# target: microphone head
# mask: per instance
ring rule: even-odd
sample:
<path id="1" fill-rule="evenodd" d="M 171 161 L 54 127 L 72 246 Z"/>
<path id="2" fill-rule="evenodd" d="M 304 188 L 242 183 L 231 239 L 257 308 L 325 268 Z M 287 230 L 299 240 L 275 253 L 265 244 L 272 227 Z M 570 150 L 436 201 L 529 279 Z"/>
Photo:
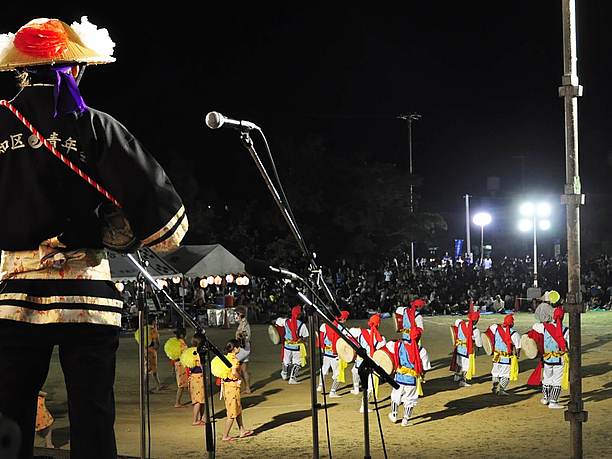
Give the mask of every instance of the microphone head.
<path id="1" fill-rule="evenodd" d="M 245 265 L 245 271 L 249 274 L 253 276 L 264 277 L 268 277 L 273 274 L 271 270 L 269 264 L 261 260 L 253 259 L 246 262 Z"/>
<path id="2" fill-rule="evenodd" d="M 207 126 L 212 129 L 217 129 L 221 127 L 224 123 L 224 116 L 218 112 L 212 111 L 213 112 L 209 112 L 206 116 L 206 120 L 205 121 Z"/>

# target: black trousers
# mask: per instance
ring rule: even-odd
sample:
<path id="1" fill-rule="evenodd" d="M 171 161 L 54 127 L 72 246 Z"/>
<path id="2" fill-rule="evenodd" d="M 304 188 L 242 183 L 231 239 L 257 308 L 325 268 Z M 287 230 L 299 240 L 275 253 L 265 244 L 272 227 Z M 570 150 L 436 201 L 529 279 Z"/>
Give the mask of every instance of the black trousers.
<path id="1" fill-rule="evenodd" d="M 117 456 L 114 429 L 115 409 L 113 388 L 115 375 L 115 358 L 119 337 L 118 327 L 87 324 L 61 324 L 35 325 L 7 320 L 0 320 L 0 413 L 18 423 L 22 433 L 22 440 L 19 459 L 30 459 L 33 454 L 34 430 L 37 405 L 37 396 L 46 379 L 54 346 L 58 344 L 60 362 L 64 375 L 68 399 L 71 459 L 111 459 Z"/>

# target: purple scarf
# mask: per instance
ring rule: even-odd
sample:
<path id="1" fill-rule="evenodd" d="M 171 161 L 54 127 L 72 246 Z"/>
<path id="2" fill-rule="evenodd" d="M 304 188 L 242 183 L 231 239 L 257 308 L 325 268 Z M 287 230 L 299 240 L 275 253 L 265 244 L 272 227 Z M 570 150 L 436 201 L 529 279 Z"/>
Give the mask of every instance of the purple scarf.
<path id="1" fill-rule="evenodd" d="M 81 95 L 76 82 L 71 73 L 65 73 L 71 69 L 71 66 L 54 66 L 43 71 L 49 76 L 49 80 L 54 81 L 54 119 L 58 114 L 83 113 L 87 108 L 86 104 Z M 27 72 L 43 76 L 43 72 L 36 69 L 28 69 Z"/>

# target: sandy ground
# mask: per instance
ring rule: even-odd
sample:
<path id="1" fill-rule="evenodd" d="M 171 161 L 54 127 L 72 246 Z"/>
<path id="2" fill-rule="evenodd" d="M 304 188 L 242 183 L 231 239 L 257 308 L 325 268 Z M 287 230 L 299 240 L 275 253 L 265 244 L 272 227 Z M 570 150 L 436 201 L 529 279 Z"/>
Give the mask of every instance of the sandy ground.
<path id="1" fill-rule="evenodd" d="M 448 369 L 450 358 L 449 324 L 457 317 L 438 316 L 425 318 L 424 344 L 428 350 L 433 367 L 423 388 L 425 394 L 416 408 L 410 426 L 392 425 L 387 418 L 390 389 L 388 385 L 381 386 L 379 397 L 380 416 L 388 457 L 444 458 L 454 456 L 527 458 L 542 456 L 557 458 L 570 457 L 569 423 L 564 421 L 564 410 L 551 410 L 539 404 L 539 392 L 524 385 L 536 361 L 521 358 L 519 381 L 511 384 L 509 397 L 496 397 L 490 393 L 490 358 L 482 353 L 477 356 L 477 372 L 472 387 L 457 388 Z M 257 458 L 287 455 L 293 458 L 312 457 L 312 444 L 308 369 L 302 371 L 300 385 L 289 385 L 280 379 L 279 347 L 269 342 L 265 325 L 252 325 L 254 340 L 250 366 L 254 393 L 243 397 L 245 423 L 256 432 L 256 436 L 227 443 L 220 440 L 225 418 L 223 401 L 215 397 L 217 452 L 219 458 Z M 584 457 L 597 458 L 612 457 L 610 412 L 612 408 L 612 313 L 591 312 L 583 316 L 583 389 L 589 420 L 584 426 Z M 161 351 L 159 367 L 162 381 L 169 388 L 150 396 L 151 416 L 151 456 L 157 458 L 202 458 L 205 453 L 204 428 L 191 426 L 191 407 L 174 409 L 175 384 L 168 361 Z M 137 346 L 132 336 L 122 337 L 118 355 L 116 385 L 117 420 L 116 427 L 118 449 L 121 454 L 139 456 L 139 401 Z M 362 416 L 358 413 L 360 397 L 349 393 L 350 366 L 346 373 L 347 384 L 341 391 L 343 398 L 328 400 L 328 416 L 333 456 L 340 458 L 363 458 L 364 449 Z M 69 449 L 69 439 L 65 389 L 56 354 L 44 390 L 49 391 L 48 406 L 56 419 L 53 437 L 57 446 Z M 372 458 L 384 458 L 376 411 L 370 414 L 370 441 Z M 320 457 L 329 457 L 325 426 L 325 411 L 319 410 Z M 233 335 L 233 330 L 207 329 L 208 337 L 220 347 Z M 518 314 L 515 327 L 521 332 L 529 330 L 533 321 L 532 314 Z M 383 321 L 381 331 L 390 339 L 397 338 L 389 318 Z M 478 325 L 481 330 L 502 318 L 498 315 L 484 315 Z M 164 330 L 162 334 L 162 344 L 172 333 Z M 563 393 L 561 401 L 567 403 L 567 393 Z M 349 326 L 358 326 L 364 323 L 350 322 Z M 43 446 L 40 437 L 36 446 Z"/>

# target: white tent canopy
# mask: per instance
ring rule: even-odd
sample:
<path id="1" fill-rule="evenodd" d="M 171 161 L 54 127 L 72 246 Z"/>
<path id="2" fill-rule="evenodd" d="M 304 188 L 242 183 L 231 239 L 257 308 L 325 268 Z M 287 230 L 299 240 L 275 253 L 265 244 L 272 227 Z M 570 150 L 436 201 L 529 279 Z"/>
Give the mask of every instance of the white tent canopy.
<path id="1" fill-rule="evenodd" d="M 244 273 L 245 269 L 243 262 L 231 253 L 220 244 L 214 244 L 210 245 L 188 245 L 182 246 L 173 251 L 163 256 L 164 260 L 180 272 L 186 276 L 195 277 L 200 277 L 212 275 L 224 275 L 230 273 Z"/>
<path id="2" fill-rule="evenodd" d="M 157 255 L 150 250 L 141 251 L 143 258 L 149 261 L 148 271 L 155 278 L 167 278 L 177 274 L 193 277 L 200 277 L 212 275 L 224 275 L 228 273 L 244 273 L 244 263 L 226 249 L 220 243 L 210 245 L 185 245 L 162 255 Z M 109 251 L 109 259 L 113 281 L 135 280 L 138 273 L 137 269 L 126 256 Z"/>

